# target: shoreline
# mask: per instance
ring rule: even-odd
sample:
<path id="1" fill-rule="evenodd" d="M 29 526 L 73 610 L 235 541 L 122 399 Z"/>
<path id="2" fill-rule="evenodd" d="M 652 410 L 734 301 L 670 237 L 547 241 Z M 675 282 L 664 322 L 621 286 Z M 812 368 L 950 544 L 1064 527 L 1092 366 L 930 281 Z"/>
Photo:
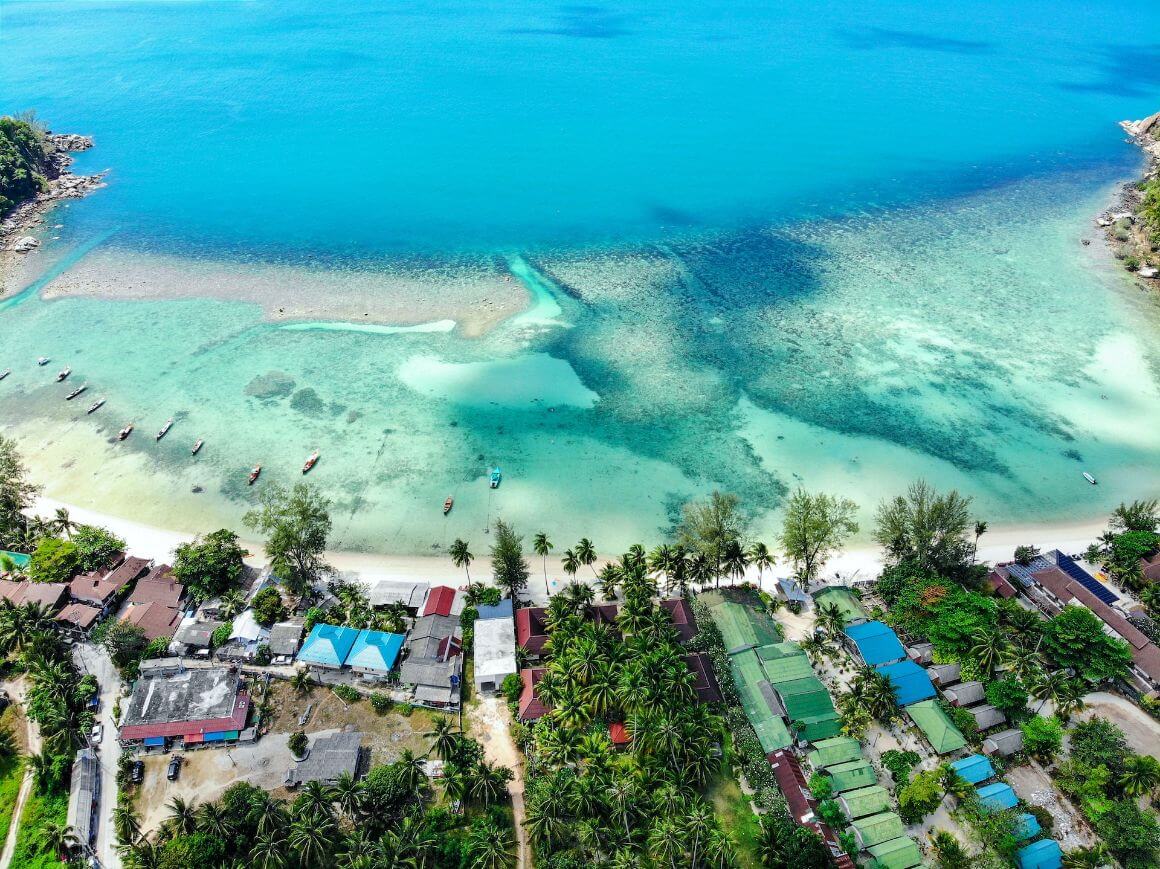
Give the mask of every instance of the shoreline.
<path id="1" fill-rule="evenodd" d="M 448 556 L 406 555 L 327 550 L 324 558 L 339 572 L 356 574 L 360 581 L 419 580 L 456 587 L 466 584 L 465 571 L 454 566 Z M 1107 520 L 1001 526 L 989 530 L 981 537 L 976 559 L 992 563 L 1010 560 L 1017 545 L 1035 545 L 1046 551 L 1055 547 L 1069 554 L 1080 552 L 1106 529 Z M 67 509 L 72 521 L 101 526 L 124 539 L 131 554 L 170 563 L 175 546 L 193 539 L 194 535 L 111 516 L 42 496 L 27 513 L 50 520 L 58 508 Z M 874 544 L 859 544 L 835 555 L 820 573 L 823 580 L 833 582 L 848 582 L 878 574 L 883 566 L 882 549 Z M 535 604 L 546 600 L 542 559 L 528 551 L 529 575 L 527 594 Z M 572 582 L 562 569 L 560 556 L 552 555 L 547 558 L 548 578 L 553 592 Z M 471 581 L 491 584 L 487 551 L 476 551 Z M 245 563 L 260 568 L 267 563 L 261 542 L 243 539 L 238 542 L 250 552 Z M 762 586 L 770 589 L 772 577 L 787 577 L 790 572 L 784 558 L 777 558 L 774 567 L 763 572 Z M 581 582 L 595 583 L 595 571 L 585 566 L 574 577 Z M 758 570 L 749 568 L 744 578 L 757 584 Z M 619 556 L 600 554 L 594 567 Z"/>
<path id="2" fill-rule="evenodd" d="M 1160 280 L 1160 256 L 1155 253 L 1150 239 L 1151 227 L 1140 218 L 1139 214 L 1144 198 L 1139 186 L 1160 176 L 1160 111 L 1141 120 L 1133 121 L 1121 121 L 1119 125 L 1144 155 L 1145 169 L 1141 177 L 1121 183 L 1115 195 L 1113 205 L 1096 216 L 1095 225 L 1103 231 L 1107 247 L 1125 271 L 1141 282 Z"/>

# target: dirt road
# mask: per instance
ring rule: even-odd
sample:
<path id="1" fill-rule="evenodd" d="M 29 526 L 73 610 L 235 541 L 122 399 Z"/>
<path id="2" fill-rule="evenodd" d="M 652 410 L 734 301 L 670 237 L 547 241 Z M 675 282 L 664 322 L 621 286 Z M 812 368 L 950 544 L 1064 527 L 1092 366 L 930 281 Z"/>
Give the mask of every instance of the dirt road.
<path id="1" fill-rule="evenodd" d="M 524 784 L 522 759 L 512 739 L 508 723 L 510 717 L 503 698 L 493 695 L 482 695 L 469 711 L 471 735 L 482 744 L 487 761 L 510 768 L 515 776 L 508 785 L 517 837 L 517 869 L 527 869 L 530 865 L 530 853 L 528 839 L 524 824 Z"/>
<path id="2" fill-rule="evenodd" d="M 1085 708 L 1075 715 L 1075 720 L 1085 721 L 1098 716 L 1108 719 L 1123 730 L 1129 747 L 1134 751 L 1141 754 L 1149 754 L 1160 760 L 1160 722 L 1128 700 L 1120 696 L 1105 692 L 1095 692 L 1084 697 Z"/>

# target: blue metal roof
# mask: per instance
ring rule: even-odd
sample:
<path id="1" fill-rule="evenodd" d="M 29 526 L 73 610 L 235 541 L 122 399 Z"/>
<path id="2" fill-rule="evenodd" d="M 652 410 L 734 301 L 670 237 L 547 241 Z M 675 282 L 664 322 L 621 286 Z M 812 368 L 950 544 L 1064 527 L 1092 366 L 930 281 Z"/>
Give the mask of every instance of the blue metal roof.
<path id="1" fill-rule="evenodd" d="M 976 754 L 951 762 L 950 767 L 960 776 L 974 786 L 995 776 L 995 772 L 988 758 L 980 754 Z"/>
<path id="2" fill-rule="evenodd" d="M 880 621 L 868 621 L 863 623 L 846 627 L 844 632 L 855 644 L 861 657 L 866 664 L 873 666 L 900 661 L 906 658 L 906 653 L 893 630 Z"/>
<path id="3" fill-rule="evenodd" d="M 1016 854 L 1016 859 L 1020 869 L 1062 869 L 1062 855 L 1059 843 L 1051 839 L 1042 839 L 1019 850 Z"/>
<path id="4" fill-rule="evenodd" d="M 898 704 L 905 706 L 935 697 L 935 688 L 924 668 L 909 659 L 895 663 L 882 665 L 877 668 L 878 672 L 887 678 L 894 689 Z"/>
<path id="5" fill-rule="evenodd" d="M 1041 827 L 1037 819 L 1033 814 L 1027 813 L 1022 813 L 1016 817 L 1015 821 L 1014 832 L 1017 841 L 1023 841 L 1031 838 L 1037 835 L 1041 832 Z"/>
<path id="6" fill-rule="evenodd" d="M 360 631 L 345 661 L 346 666 L 377 670 L 386 673 L 394 666 L 404 641 L 404 636 L 402 635 L 364 629 Z"/>
<path id="7" fill-rule="evenodd" d="M 984 808 L 988 813 L 1013 808 L 1018 804 L 1018 799 L 1011 787 L 1003 782 L 997 782 L 977 789 L 977 793 Z"/>
<path id="8" fill-rule="evenodd" d="M 482 620 L 490 620 L 502 618 L 513 619 L 513 601 L 509 598 L 501 600 L 496 606 L 483 605 L 477 606 L 478 618 Z"/>
<path id="9" fill-rule="evenodd" d="M 359 630 L 351 627 L 322 624 L 316 624 L 304 642 L 297 656 L 298 661 L 321 664 L 336 667 L 342 666 L 359 634 Z"/>

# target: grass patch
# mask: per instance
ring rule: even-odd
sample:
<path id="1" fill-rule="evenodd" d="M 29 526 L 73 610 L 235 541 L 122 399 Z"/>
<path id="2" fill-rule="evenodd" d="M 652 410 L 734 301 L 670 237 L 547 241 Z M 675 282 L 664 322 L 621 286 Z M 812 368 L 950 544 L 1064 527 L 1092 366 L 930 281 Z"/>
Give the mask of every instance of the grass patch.
<path id="1" fill-rule="evenodd" d="M 12 816 L 20 787 L 24 776 L 23 767 L 18 757 L 12 757 L 0 761 L 0 841 L 6 839 L 12 820 Z"/>
<path id="2" fill-rule="evenodd" d="M 737 780 L 733 775 L 730 759 L 732 752 L 731 738 L 726 734 L 723 759 L 717 775 L 708 785 L 704 796 L 712 806 L 721 823 L 721 827 L 734 843 L 737 850 L 740 864 L 744 866 L 760 866 L 761 862 L 759 853 L 760 821 L 750 806 L 750 800 L 742 791 Z"/>
<path id="3" fill-rule="evenodd" d="M 48 823 L 65 824 L 67 816 L 68 792 L 60 792 L 47 795 L 33 794 L 27 802 L 19 827 L 12 865 L 24 869 L 55 869 L 63 865 L 54 854 L 48 853 L 42 849 L 39 843 L 41 832 Z"/>

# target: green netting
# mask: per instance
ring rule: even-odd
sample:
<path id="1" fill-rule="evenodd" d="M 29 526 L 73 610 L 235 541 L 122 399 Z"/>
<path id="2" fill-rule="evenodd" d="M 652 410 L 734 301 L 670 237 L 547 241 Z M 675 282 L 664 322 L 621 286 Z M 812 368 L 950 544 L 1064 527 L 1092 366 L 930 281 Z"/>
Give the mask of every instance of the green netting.
<path id="1" fill-rule="evenodd" d="M 872 766 L 866 760 L 857 760 L 829 767 L 826 771 L 831 777 L 834 791 L 839 793 L 878 784 L 877 776 Z"/>
<path id="2" fill-rule="evenodd" d="M 899 816 L 892 812 L 883 812 L 853 822 L 852 826 L 855 831 L 862 846 L 868 848 L 905 836 L 905 829 Z"/>
<path id="3" fill-rule="evenodd" d="M 811 767 L 817 770 L 836 764 L 857 760 L 862 758 L 860 741 L 847 737 L 826 738 L 814 743 L 814 750 L 806 755 Z"/>
<path id="4" fill-rule="evenodd" d="M 922 864 L 922 854 L 916 843 L 907 836 L 902 836 L 868 848 L 871 858 L 867 864 L 868 869 L 912 869 Z"/>

